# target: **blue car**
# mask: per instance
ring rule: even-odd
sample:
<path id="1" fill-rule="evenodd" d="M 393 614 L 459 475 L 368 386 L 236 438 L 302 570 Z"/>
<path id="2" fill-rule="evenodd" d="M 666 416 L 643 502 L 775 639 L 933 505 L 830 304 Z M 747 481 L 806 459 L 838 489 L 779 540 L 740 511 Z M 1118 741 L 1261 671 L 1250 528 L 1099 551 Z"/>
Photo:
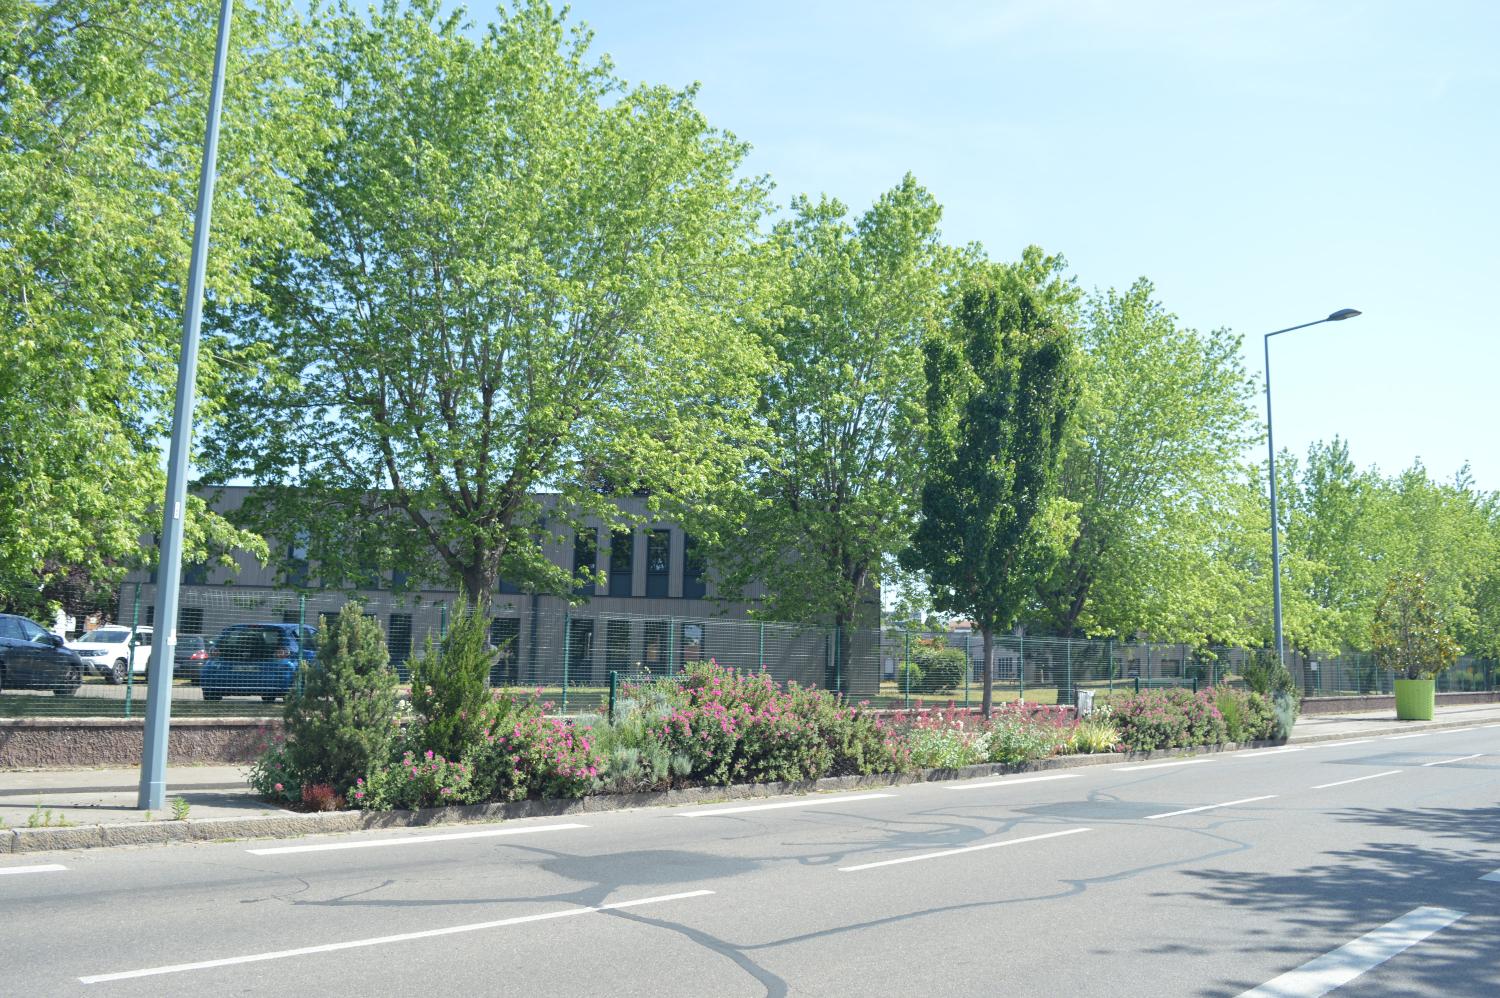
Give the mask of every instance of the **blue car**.
<path id="1" fill-rule="evenodd" d="M 268 703 L 286 695 L 295 683 L 299 668 L 314 660 L 316 652 L 316 631 L 310 626 L 285 623 L 249 623 L 232 625 L 224 630 L 214 644 L 213 656 L 202 663 L 200 683 L 204 701 L 217 701 L 226 696 L 259 696 Z"/>

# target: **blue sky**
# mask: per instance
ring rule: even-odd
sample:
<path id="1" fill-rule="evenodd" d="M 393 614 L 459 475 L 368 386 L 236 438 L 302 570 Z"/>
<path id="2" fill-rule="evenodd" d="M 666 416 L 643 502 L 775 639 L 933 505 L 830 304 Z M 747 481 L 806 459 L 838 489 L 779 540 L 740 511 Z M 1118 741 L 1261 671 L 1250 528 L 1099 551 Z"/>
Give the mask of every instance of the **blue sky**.
<path id="1" fill-rule="evenodd" d="M 1500 3 L 1180 2 L 1169 0 L 962 3 L 782 2 L 741 3 L 581 0 L 571 6 L 628 81 L 701 85 L 699 104 L 711 121 L 753 144 L 749 170 L 771 175 L 783 204 L 795 194 L 827 192 L 860 209 L 909 170 L 945 205 L 944 235 L 952 242 L 981 241 L 993 257 L 1012 257 L 1029 242 L 1066 255 L 1084 287 L 1122 287 L 1144 274 L 1186 325 L 1227 326 L 1247 336 L 1247 365 L 1261 371 L 1261 333 L 1353 306 L 1364 316 L 1279 337 L 1272 342 L 1277 444 L 1303 452 L 1310 441 L 1344 435 L 1357 462 L 1395 472 L 1419 456 L 1434 474 L 1446 478 L 1467 460 L 1480 487 L 1500 490 L 1500 325 L 1494 300 L 1500 273 Z M 470 4 L 474 19 L 488 21 L 493 3 Z"/>

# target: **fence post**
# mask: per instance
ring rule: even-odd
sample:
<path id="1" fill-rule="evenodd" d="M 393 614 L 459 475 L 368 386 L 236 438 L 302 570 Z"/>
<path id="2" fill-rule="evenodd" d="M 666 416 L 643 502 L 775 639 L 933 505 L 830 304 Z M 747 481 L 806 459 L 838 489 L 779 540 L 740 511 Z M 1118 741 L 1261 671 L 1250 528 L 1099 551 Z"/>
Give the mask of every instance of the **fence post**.
<path id="1" fill-rule="evenodd" d="M 1106 639 L 1106 654 L 1108 670 L 1108 675 L 1109 693 L 1113 695 L 1114 668 L 1114 664 L 1112 650 L 1112 639 Z"/>
<path id="2" fill-rule="evenodd" d="M 132 714 L 134 659 L 134 654 L 137 630 L 139 625 L 140 599 L 141 583 L 137 582 L 134 586 L 134 592 L 131 631 L 127 646 L 126 688 L 123 712 L 124 718 L 130 718 Z"/>
<path id="3" fill-rule="evenodd" d="M 609 677 L 608 719 L 612 724 L 615 719 L 616 702 L 618 689 L 618 684 L 619 674 L 617 670 L 609 670 Z"/>
<path id="4" fill-rule="evenodd" d="M 304 653 L 306 594 L 299 594 L 298 624 L 297 640 L 298 656 L 296 675 L 297 689 L 299 694 L 305 690 Z"/>
<path id="5" fill-rule="evenodd" d="M 1018 692 L 1017 703 L 1024 702 L 1025 696 L 1025 665 L 1024 654 L 1025 634 L 1024 629 L 1019 637 L 1018 664 Z"/>
<path id="6" fill-rule="evenodd" d="M 840 647 L 841 627 L 836 624 L 833 630 L 833 640 L 832 644 L 834 660 L 834 668 L 835 690 L 837 696 L 842 697 L 843 693 L 842 686 Z"/>
<path id="7" fill-rule="evenodd" d="M 1139 694 L 1141 686 L 1141 677 L 1138 675 L 1134 677 L 1134 693 Z"/>
<path id="8" fill-rule="evenodd" d="M 444 602 L 439 605 L 440 618 L 439 623 L 439 637 L 440 641 L 446 640 L 447 634 L 448 604 Z"/>
<path id="9" fill-rule="evenodd" d="M 1066 656 L 1066 685 L 1071 699 L 1076 703 L 1077 697 L 1073 687 L 1072 672 L 1071 668 L 1072 664 L 1072 639 L 1067 637 Z M 1060 704 L 1064 706 L 1067 704 Z"/>
<path id="10" fill-rule="evenodd" d="M 667 675 L 676 675 L 678 671 L 676 652 L 676 642 L 678 629 L 675 618 L 669 616 L 668 621 L 669 628 L 667 654 Z"/>
<path id="11" fill-rule="evenodd" d="M 762 619 L 758 626 L 758 658 L 759 668 L 761 672 L 765 672 L 765 658 L 764 654 L 765 646 L 765 623 Z"/>
<path id="12" fill-rule="evenodd" d="M 904 683 L 905 687 L 904 706 L 909 709 L 911 700 L 911 657 L 910 653 L 911 643 L 910 629 L 904 631 Z"/>
<path id="13" fill-rule="evenodd" d="M 965 635 L 965 653 L 966 663 L 964 675 L 964 703 L 966 709 L 969 706 L 970 700 L 970 684 L 973 670 L 971 650 L 972 634 Z"/>
<path id="14" fill-rule="evenodd" d="M 564 650 L 562 674 L 561 697 L 562 713 L 566 716 L 568 696 L 569 672 L 571 653 L 571 616 L 570 611 L 565 611 L 564 620 Z"/>

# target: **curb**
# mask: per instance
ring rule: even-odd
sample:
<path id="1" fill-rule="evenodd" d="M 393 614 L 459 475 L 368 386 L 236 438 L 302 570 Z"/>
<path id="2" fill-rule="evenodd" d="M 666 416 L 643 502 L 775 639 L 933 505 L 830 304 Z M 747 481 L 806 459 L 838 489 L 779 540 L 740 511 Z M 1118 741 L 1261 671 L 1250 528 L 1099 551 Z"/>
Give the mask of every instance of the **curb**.
<path id="1" fill-rule="evenodd" d="M 210 818 L 60 827 L 7 829 L 0 832 L 0 855 L 118 846 L 294 837 L 382 829 L 510 820 L 735 801 L 1058 770 L 1345 740 L 1363 737 L 1363 733 L 1346 733 L 1304 736 L 1281 742 L 1267 741 L 1147 751 L 1056 756 L 1024 765 L 984 764 L 956 769 L 929 769 L 906 773 L 852 775 L 805 781 L 699 787 L 627 794 L 604 794 L 582 798 L 529 800 L 388 812 L 343 811 L 315 813 L 285 812 L 236 818 Z M 1474 726 L 1472 721 L 1411 722 L 1401 730 L 1422 731 Z"/>

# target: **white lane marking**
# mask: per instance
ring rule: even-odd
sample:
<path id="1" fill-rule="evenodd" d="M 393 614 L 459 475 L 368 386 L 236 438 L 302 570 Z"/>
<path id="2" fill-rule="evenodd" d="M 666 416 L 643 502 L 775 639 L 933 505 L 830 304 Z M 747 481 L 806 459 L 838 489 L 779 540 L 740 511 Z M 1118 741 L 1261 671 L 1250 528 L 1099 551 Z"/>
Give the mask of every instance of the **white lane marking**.
<path id="1" fill-rule="evenodd" d="M 54 872 L 68 870 L 66 866 L 59 864 L 38 864 L 27 866 L 16 866 L 0 867 L 0 875 Z"/>
<path id="2" fill-rule="evenodd" d="M 1418 732 L 1402 735 L 1390 736 L 1390 740 L 1401 740 L 1427 736 L 1432 732 Z"/>
<path id="3" fill-rule="evenodd" d="M 1489 729 L 1500 728 L 1500 723 L 1495 724 L 1491 724 L 1483 725 L 1480 727 L 1484 729 Z"/>
<path id="4" fill-rule="evenodd" d="M 344 842 L 294 846 L 275 847 L 245 850 L 250 854 L 262 856 L 395 846 L 423 845 L 431 843 L 515 835 L 584 828 L 589 826 L 576 823 L 557 824 L 431 835 L 359 840 Z"/>
<path id="5" fill-rule="evenodd" d="M 1133 772 L 1188 765 L 1208 763 L 1214 761 L 1210 759 L 1191 759 L 1187 760 L 1129 766 L 1120 768 L 1118 772 Z"/>
<path id="6" fill-rule="evenodd" d="M 893 797 L 897 795 L 886 793 L 867 793 L 861 794 L 817 797 L 812 799 L 766 804 L 736 806 L 681 813 L 675 816 L 686 818 L 734 814 L 748 812 L 835 804 L 872 799 Z"/>
<path id="7" fill-rule="evenodd" d="M 1373 740 L 1372 738 L 1365 738 L 1350 740 L 1315 744 L 1307 746 L 1309 748 L 1322 748 L 1343 747 L 1347 746 L 1367 743 Z"/>
<path id="8" fill-rule="evenodd" d="M 1466 761 L 1481 757 L 1482 753 L 1475 753 L 1475 754 L 1444 760 L 1439 760 L 1422 764 L 1423 767 L 1430 767 Z"/>
<path id="9" fill-rule="evenodd" d="M 1479 878 L 1481 881 L 1500 882 L 1500 870 L 1496 870 Z"/>
<path id="10" fill-rule="evenodd" d="M 1074 828 L 1067 830 L 993 842 L 974 846 L 958 848 L 896 859 L 875 862 L 840 868 L 839 872 L 853 872 L 957 855 L 1077 834 L 1092 830 L 1088 828 Z"/>
<path id="11" fill-rule="evenodd" d="M 1305 746 L 1296 746 L 1272 749 L 1254 750 L 1247 752 L 1236 753 L 1234 757 L 1242 759 L 1251 759 L 1274 755 L 1305 751 Z"/>
<path id="12" fill-rule="evenodd" d="M 1460 919 L 1466 913 L 1438 907 L 1420 907 L 1332 951 L 1241 995 L 1240 998 L 1317 998 L 1347 983 Z"/>
<path id="13" fill-rule="evenodd" d="M 711 890 L 698 890 L 587 907 L 579 907 L 525 916 L 327 944 L 204 961 L 82 977 L 79 982 L 90 984 L 184 972 L 403 942 L 477 931 L 664 902 L 713 895 Z"/>
<path id="14" fill-rule="evenodd" d="M 1214 804 L 1207 805 L 1147 816 L 1147 820 L 1152 820 L 1200 812 L 1215 809 L 1271 799 L 1279 795 L 1265 795 Z"/>
<path id="15" fill-rule="evenodd" d="M 1058 774 L 1053 775 L 985 781 L 987 782 L 958 785 L 944 785 L 943 789 L 951 791 L 958 791 L 1009 786 L 1030 783 L 1076 778 L 1078 774 Z"/>
<path id="16" fill-rule="evenodd" d="M 1355 783 L 1391 775 L 1399 774 L 1402 770 L 1392 770 L 1368 775 L 1314 786 L 1310 789 L 1323 789 Z"/>
<path id="17" fill-rule="evenodd" d="M 1475 728 L 1471 726 L 1469 727 L 1465 727 L 1441 730 L 1435 733 L 1446 734 L 1467 732 L 1475 730 Z"/>

